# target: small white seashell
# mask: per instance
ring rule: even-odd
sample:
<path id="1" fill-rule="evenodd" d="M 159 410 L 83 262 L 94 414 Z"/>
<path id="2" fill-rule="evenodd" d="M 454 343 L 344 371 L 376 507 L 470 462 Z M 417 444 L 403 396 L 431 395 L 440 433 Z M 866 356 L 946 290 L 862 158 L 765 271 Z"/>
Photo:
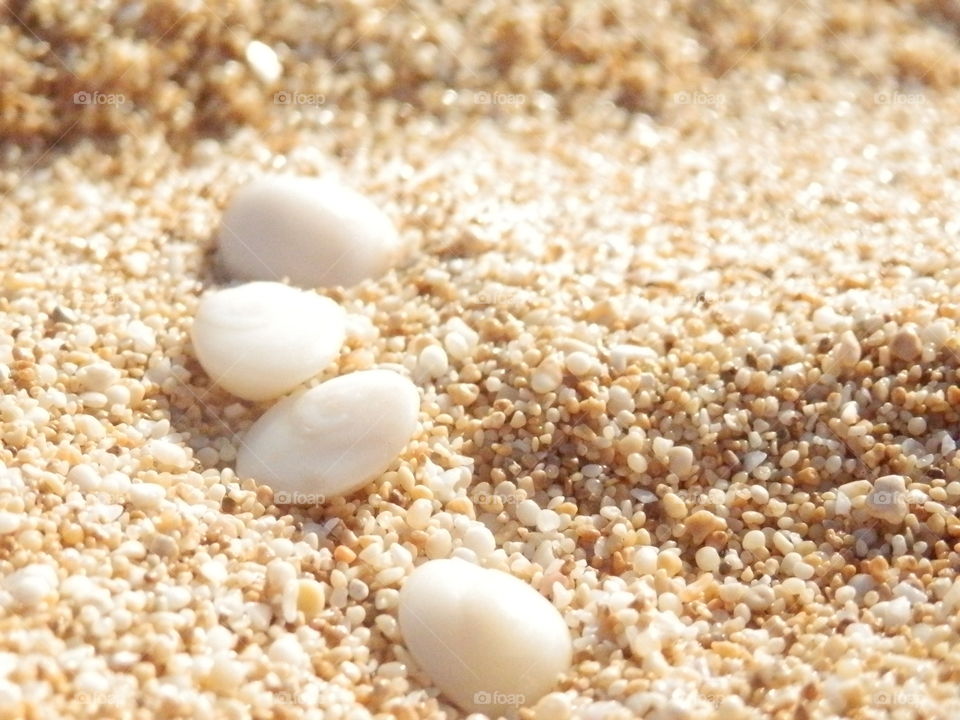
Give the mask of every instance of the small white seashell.
<path id="1" fill-rule="evenodd" d="M 355 372 L 335 378 L 304 392 L 282 399 L 251 426 L 238 453 L 236 471 L 240 477 L 251 477 L 272 488 L 279 502 L 303 504 L 324 502 L 328 498 L 352 492 L 383 473 L 407 444 L 416 429 L 420 403 L 418 390 L 410 380 L 392 371 L 378 369 Z"/>
<path id="2" fill-rule="evenodd" d="M 515 714 L 519 706 L 532 705 L 553 688 L 560 674 L 570 669 L 572 644 L 569 630 L 560 612 L 545 598 L 525 582 L 505 572 L 483 568 L 460 559 L 428 560 L 410 575 L 400 593 L 398 610 L 401 633 L 410 653 L 443 694 L 467 712 L 480 712 L 492 717 Z"/>
<path id="3" fill-rule="evenodd" d="M 201 298 L 191 334 L 195 351 L 201 365 L 216 383 L 233 394 L 248 400 L 266 400 L 285 394 L 323 370 L 338 354 L 345 338 L 345 311 L 331 299 L 274 282 L 254 282 L 227 289 L 208 293 Z"/>
<path id="4" fill-rule="evenodd" d="M 310 288 L 354 285 L 365 279 L 381 276 L 397 261 L 400 251 L 400 242 L 395 228 L 383 212 L 366 197 L 330 180 L 295 176 L 271 175 L 255 180 L 237 191 L 225 212 L 219 234 L 219 256 L 222 267 L 231 277 L 250 280 L 279 280 L 286 277 L 295 285 Z"/>

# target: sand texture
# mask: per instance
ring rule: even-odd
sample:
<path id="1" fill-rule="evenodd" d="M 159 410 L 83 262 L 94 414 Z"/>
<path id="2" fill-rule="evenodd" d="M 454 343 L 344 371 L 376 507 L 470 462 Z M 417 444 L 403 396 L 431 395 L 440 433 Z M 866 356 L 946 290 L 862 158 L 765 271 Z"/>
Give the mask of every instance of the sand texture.
<path id="1" fill-rule="evenodd" d="M 6 2 L 0 18 L 0 718 L 260 718 L 332 720 L 462 718 L 408 656 L 397 626 L 397 596 L 406 576 L 427 559 L 459 555 L 523 578 L 559 608 L 574 635 L 574 666 L 549 695 L 518 710 L 523 719 L 952 718 L 960 717 L 960 517 L 960 264 L 960 47 L 960 3 L 859 0 L 594 2 L 357 0 L 322 3 L 160 0 L 80 3 Z M 422 407 L 417 435 L 383 477 L 346 498 L 297 506 L 275 504 L 270 489 L 232 472 L 242 434 L 271 404 L 243 402 L 213 385 L 196 360 L 188 335 L 201 290 L 221 284 L 214 243 L 222 211 L 236 188 L 267 171 L 336 176 L 374 200 L 396 224 L 409 249 L 405 262 L 382 277 L 326 293 L 351 313 L 347 344 L 334 364 L 309 384 L 374 366 L 400 369 L 420 388 Z M 257 41 L 276 51 L 280 76 L 257 53 Z"/>

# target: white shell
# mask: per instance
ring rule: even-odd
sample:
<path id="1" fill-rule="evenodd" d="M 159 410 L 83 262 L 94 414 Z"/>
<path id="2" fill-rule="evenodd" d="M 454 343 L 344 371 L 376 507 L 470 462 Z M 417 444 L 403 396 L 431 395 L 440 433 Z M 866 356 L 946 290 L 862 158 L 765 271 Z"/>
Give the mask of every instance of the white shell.
<path id="1" fill-rule="evenodd" d="M 480 567 L 457 558 L 428 561 L 413 572 L 401 590 L 398 609 L 401 634 L 411 655 L 445 696 L 466 712 L 481 712 L 491 717 L 514 714 L 518 706 L 531 705 L 552 689 L 559 675 L 569 669 L 572 655 L 572 643 L 568 627 L 558 610 L 528 584 L 505 572 Z"/>
<path id="2" fill-rule="evenodd" d="M 216 383 L 233 394 L 248 400 L 265 400 L 283 395 L 320 372 L 338 355 L 345 338 L 346 314 L 338 304 L 314 293 L 271 282 L 255 282 L 208 293 L 201 298 L 191 333 L 194 348 L 200 364 Z"/>
<path id="3" fill-rule="evenodd" d="M 236 472 L 241 477 L 250 477 L 273 488 L 275 500 L 299 504 L 324 502 L 328 498 L 352 492 L 383 473 L 407 444 L 416 429 L 420 403 L 418 390 L 411 381 L 393 371 L 377 369 L 355 372 L 329 380 L 307 391 L 282 399 L 251 426 L 238 453 Z M 278 492 L 287 497 L 278 499 Z"/>
<path id="4" fill-rule="evenodd" d="M 380 276 L 396 262 L 400 253 L 400 243 L 396 230 L 386 215 L 367 198 L 348 188 L 328 180 L 294 176 L 273 175 L 260 178 L 241 188 L 233 197 L 224 215 L 219 235 L 219 257 L 222 268 L 232 277 L 240 279 L 282 280 L 285 276 L 295 285 L 308 288 L 341 286 L 349 287 L 365 279 Z"/>

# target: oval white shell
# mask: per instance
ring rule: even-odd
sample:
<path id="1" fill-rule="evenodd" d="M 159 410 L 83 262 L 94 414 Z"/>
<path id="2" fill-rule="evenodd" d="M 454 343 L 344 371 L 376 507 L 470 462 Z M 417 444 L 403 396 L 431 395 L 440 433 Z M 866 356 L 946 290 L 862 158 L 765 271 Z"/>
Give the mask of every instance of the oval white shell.
<path id="1" fill-rule="evenodd" d="M 392 371 L 379 369 L 355 372 L 329 380 L 307 391 L 282 399 L 251 426 L 238 453 L 236 471 L 240 477 L 250 477 L 273 488 L 275 497 L 281 492 L 289 498 L 280 502 L 313 503 L 352 492 L 383 473 L 401 452 L 416 430 L 420 403 L 418 390 L 410 380 Z"/>
<path id="2" fill-rule="evenodd" d="M 219 259 L 222 267 L 232 278 L 253 280 L 280 280 L 286 277 L 293 284 L 307 288 L 342 286 L 349 287 L 364 279 L 381 276 L 398 260 L 400 252 L 399 238 L 393 224 L 380 209 L 364 196 L 348 188 L 328 180 L 294 176 L 270 175 L 255 180 L 237 191 L 225 211 L 219 234 Z"/>
<path id="3" fill-rule="evenodd" d="M 528 584 L 505 572 L 480 567 L 457 558 L 428 561 L 413 572 L 401 590 L 398 609 L 401 634 L 411 655 L 446 697 L 466 712 L 481 712 L 491 717 L 514 714 L 518 706 L 533 704 L 553 687 L 559 675 L 569 669 L 572 656 L 572 644 L 569 629 L 558 610 Z"/>
<path id="4" fill-rule="evenodd" d="M 207 293 L 201 298 L 191 332 L 194 348 L 200 364 L 216 383 L 233 394 L 248 400 L 262 400 L 274 398 L 289 392 L 327 367 L 339 352 L 345 339 L 346 314 L 338 304 L 314 293 L 271 282 L 254 282 L 227 289 Z"/>

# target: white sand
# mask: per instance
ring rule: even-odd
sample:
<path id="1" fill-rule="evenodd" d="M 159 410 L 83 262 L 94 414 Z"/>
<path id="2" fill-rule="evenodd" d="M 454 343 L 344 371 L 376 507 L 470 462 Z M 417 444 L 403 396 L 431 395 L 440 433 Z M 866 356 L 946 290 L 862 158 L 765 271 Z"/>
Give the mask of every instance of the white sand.
<path id="1" fill-rule="evenodd" d="M 574 636 L 574 669 L 525 717 L 780 718 L 957 716 L 960 503 L 957 218 L 960 164 L 956 83 L 959 65 L 952 3 L 823 2 L 550 4 L 526 2 L 237 7 L 217 1 L 188 10 L 171 2 L 81 10 L 50 1 L 19 8 L 0 30 L 3 64 L 0 241 L 0 439 L 0 717 L 459 717 L 409 659 L 398 634 L 395 603 L 404 579 L 428 557 L 471 556 L 531 583 L 561 610 Z M 199 293 L 216 282 L 209 258 L 222 209 L 236 186 L 267 171 L 338 175 L 380 204 L 415 250 L 410 263 L 382 278 L 329 294 L 356 315 L 344 354 L 315 383 L 353 370 L 399 364 L 424 391 L 424 431 L 382 479 L 342 501 L 287 512 L 274 507 L 270 492 L 233 475 L 238 436 L 264 411 L 211 386 L 187 340 Z M 251 39 L 276 49 L 283 75 L 271 86 L 269 66 L 247 67 Z M 882 500 L 873 479 L 901 475 L 906 496 Z"/>

